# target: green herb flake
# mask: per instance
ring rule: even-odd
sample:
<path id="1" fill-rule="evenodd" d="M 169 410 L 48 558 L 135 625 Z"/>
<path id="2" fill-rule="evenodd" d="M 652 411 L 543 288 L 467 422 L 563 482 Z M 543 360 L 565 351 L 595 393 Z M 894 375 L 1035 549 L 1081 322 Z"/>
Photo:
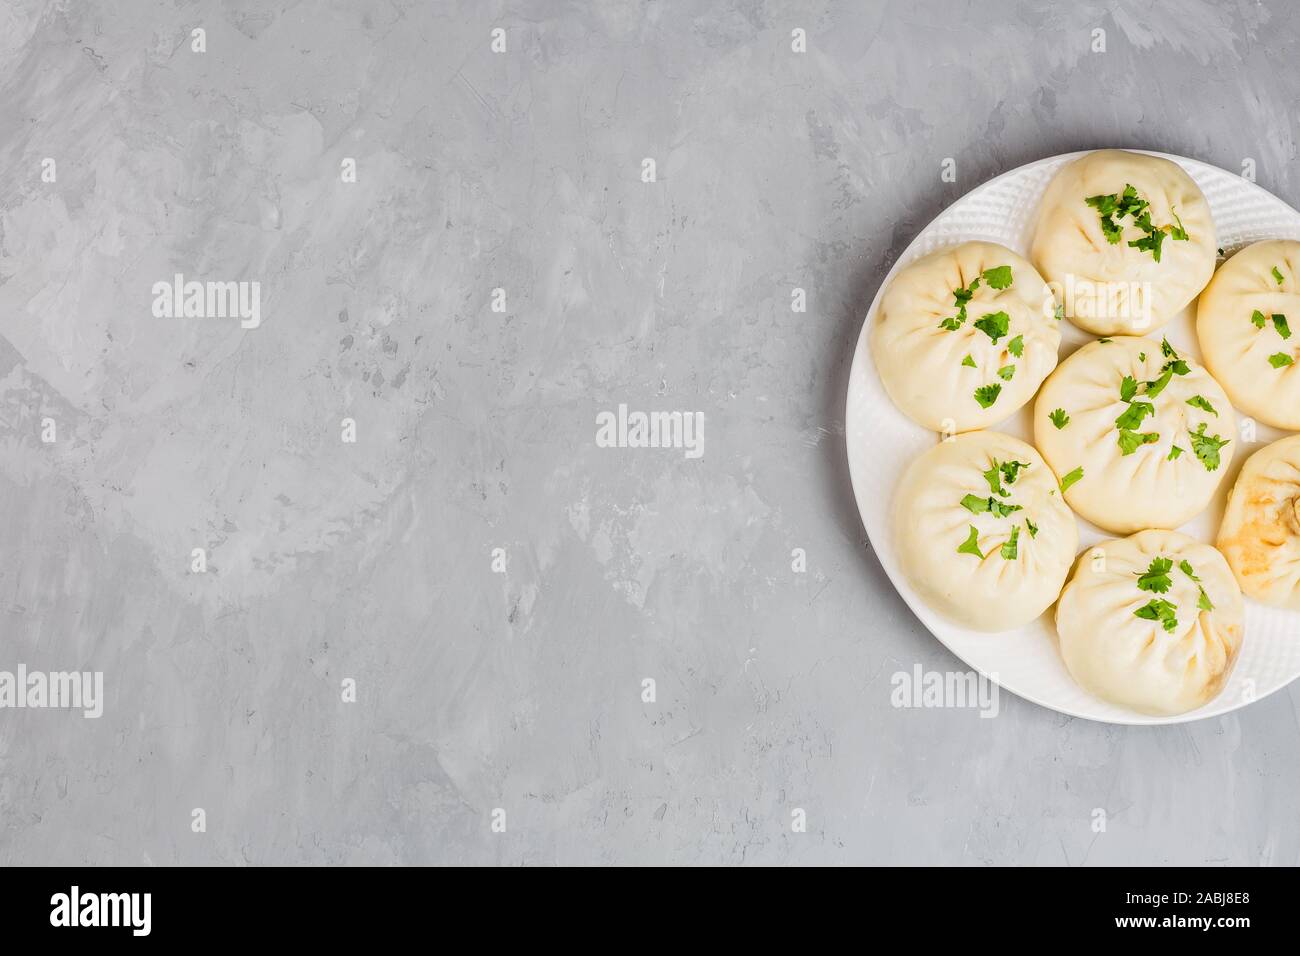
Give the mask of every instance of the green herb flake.
<path id="1" fill-rule="evenodd" d="M 1014 484 L 1018 477 L 1020 471 L 1031 466 L 1027 463 L 1016 461 L 1009 461 L 1000 464 L 999 469 L 1007 484 Z"/>
<path id="2" fill-rule="evenodd" d="M 983 277 L 990 287 L 997 290 L 1002 290 L 1011 286 L 1013 281 L 1012 272 L 1010 265 L 1003 265 L 983 271 Z"/>
<path id="3" fill-rule="evenodd" d="M 1011 380 L 1015 371 L 1015 365 L 1011 364 L 998 369 L 997 374 L 999 377 L 1005 381 Z"/>
<path id="4" fill-rule="evenodd" d="M 967 354 L 962 363 L 961 363 L 963 367 L 968 367 L 975 368 L 976 364 L 971 355 Z"/>
<path id="5" fill-rule="evenodd" d="M 1177 460 L 1183 453 L 1184 449 L 1176 445 L 1171 446 L 1170 452 L 1166 460 L 1171 461 Z"/>
<path id="6" fill-rule="evenodd" d="M 1276 369 L 1294 365 L 1294 359 L 1288 353 L 1280 352 L 1269 356 L 1268 360 L 1271 366 Z"/>
<path id="7" fill-rule="evenodd" d="M 1252 314 L 1251 320 L 1257 329 L 1263 329 L 1268 321 L 1268 317 L 1263 314 L 1260 310 L 1254 310 Z"/>
<path id="8" fill-rule="evenodd" d="M 1133 401 L 1126 408 L 1115 420 L 1115 427 L 1123 431 L 1129 431 L 1136 430 L 1145 418 L 1154 415 L 1155 408 L 1152 403 L 1141 401 Z"/>
<path id="9" fill-rule="evenodd" d="M 1007 541 L 1003 544 L 1000 550 L 1001 556 L 1007 560 L 1016 560 L 1018 556 L 1018 548 L 1019 526 L 1013 526 L 1011 530 L 1011 534 Z"/>
<path id="10" fill-rule="evenodd" d="M 1036 538 L 1039 530 L 1038 526 L 1030 519 L 1026 519 L 1026 525 L 1029 531 L 1031 538 Z"/>
<path id="11" fill-rule="evenodd" d="M 1158 621 L 1167 632 L 1172 632 L 1176 629 L 1177 623 L 1176 614 L 1177 606 L 1163 599 L 1153 599 L 1147 604 L 1133 611 L 1136 617 L 1146 620 Z"/>
<path id="12" fill-rule="evenodd" d="M 1199 583 L 1201 579 L 1195 574 L 1193 567 L 1190 562 L 1184 559 L 1179 562 L 1179 569 L 1193 581 Z"/>
<path id="13" fill-rule="evenodd" d="M 972 524 L 969 528 L 969 535 L 965 542 L 957 548 L 957 553 L 963 553 L 972 554 L 983 560 L 985 556 L 980 550 L 978 544 L 979 532 Z"/>
<path id="14" fill-rule="evenodd" d="M 1008 343 L 1008 349 L 1012 355 L 1018 358 L 1023 357 L 1024 344 L 1023 335 L 1018 335 Z"/>
<path id="15" fill-rule="evenodd" d="M 1070 416 L 1066 413 L 1064 409 L 1058 408 L 1053 411 L 1049 414 L 1049 418 L 1058 430 L 1063 429 L 1070 421 Z"/>
<path id="16" fill-rule="evenodd" d="M 1203 586 L 1199 588 L 1198 608 L 1203 611 L 1209 612 L 1214 610 L 1215 608 Z"/>
<path id="17" fill-rule="evenodd" d="M 1205 411 L 1217 417 L 1219 413 L 1207 399 L 1198 394 L 1187 400 L 1187 404 Z"/>
<path id="18" fill-rule="evenodd" d="M 1173 370 L 1165 371 L 1157 380 L 1145 382 L 1145 393 L 1148 397 L 1153 398 L 1159 395 L 1172 379 Z"/>
<path id="19" fill-rule="evenodd" d="M 1060 481 L 1061 490 L 1063 494 L 1075 483 L 1082 479 L 1084 475 L 1084 469 L 1080 466 L 1067 473 Z"/>
<path id="20" fill-rule="evenodd" d="M 1122 451 L 1122 455 L 1126 456 L 1132 454 L 1140 447 L 1147 444 L 1155 444 L 1159 439 L 1159 434 L 1154 432 L 1140 433 L 1129 430 L 1119 430 L 1118 444 Z"/>
<path id="21" fill-rule="evenodd" d="M 1280 286 L 1284 283 L 1284 277 L 1276 265 L 1271 268 L 1271 273 L 1276 283 Z"/>
<path id="22" fill-rule="evenodd" d="M 1218 435 L 1205 436 L 1206 423 L 1202 422 L 1196 431 L 1189 435 L 1192 445 L 1192 449 L 1207 471 L 1215 471 L 1220 465 L 1220 449 L 1231 441 L 1220 439 Z"/>
<path id="23" fill-rule="evenodd" d="M 987 409 L 995 403 L 1001 391 L 1002 387 L 1000 383 L 993 383 L 993 384 L 982 386 L 976 389 L 974 393 L 974 397 L 981 407 Z"/>
<path id="24" fill-rule="evenodd" d="M 1137 585 L 1140 590 L 1162 593 L 1168 592 L 1172 585 L 1172 579 L 1169 574 L 1173 566 L 1173 560 L 1158 556 L 1153 559 L 1145 573 L 1139 576 Z"/>
<path id="25" fill-rule="evenodd" d="M 1126 402 L 1130 402 L 1136 395 L 1138 386 L 1136 379 L 1132 376 L 1126 375 L 1121 384 L 1121 399 Z"/>
<path id="26" fill-rule="evenodd" d="M 995 345 L 1000 338 L 1008 334 L 1010 319 L 1009 315 L 1003 310 L 985 315 L 974 323 L 974 327 L 985 332 Z"/>
<path id="27" fill-rule="evenodd" d="M 1281 314 L 1271 314 L 1271 320 L 1276 330 L 1283 340 L 1288 340 L 1292 334 L 1286 316 Z"/>

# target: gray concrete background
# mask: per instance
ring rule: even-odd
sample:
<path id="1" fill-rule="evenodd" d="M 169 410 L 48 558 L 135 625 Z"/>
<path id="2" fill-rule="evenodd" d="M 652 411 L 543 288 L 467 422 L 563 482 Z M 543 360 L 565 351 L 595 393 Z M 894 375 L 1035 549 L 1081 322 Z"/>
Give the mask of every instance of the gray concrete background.
<path id="1" fill-rule="evenodd" d="M 891 707 L 893 672 L 961 669 L 892 591 L 864 537 L 847 482 L 841 411 L 851 349 L 866 307 L 887 267 L 928 219 L 984 179 L 1035 158 L 1095 146 L 1154 147 L 1237 170 L 1251 157 L 1261 185 L 1300 206 L 1296 151 L 1300 10 L 1292 3 L 431 3 L 12 3 L 0 10 L 0 667 L 103 670 L 107 700 L 99 721 L 56 710 L 0 710 L 0 863 L 224 863 L 1298 863 L 1298 685 L 1227 717 L 1169 728 L 1119 728 L 1069 719 L 1004 694 L 999 715 Z M 261 282 L 263 323 L 152 317 L 150 287 L 173 276 Z M 596 447 L 594 416 L 618 406 L 705 413 L 705 454 Z M 190 573 L 194 547 L 208 549 L 208 573 Z M 808 313 L 791 312 L 791 288 L 807 289 Z M 343 158 L 357 159 L 358 182 L 340 182 Z M 339 441 L 343 417 L 356 419 L 357 443 Z M 939 181 L 944 157 L 957 160 L 957 183 Z M 806 810 L 807 833 L 791 832 L 792 809 Z M 657 182 L 640 181 L 644 157 L 656 159 Z M 56 159 L 57 182 L 41 182 L 43 158 Z M 492 289 L 506 289 L 507 312 L 491 311 Z M 807 53 L 791 52 L 794 28 L 807 31 Z M 793 548 L 806 550 L 807 573 L 791 571 Z M 357 703 L 341 701 L 343 679 L 356 679 Z M 491 832 L 492 809 L 506 810 L 506 833 Z M 45 417 L 57 421 L 57 442 L 40 441 Z M 505 549 L 507 573 L 492 572 L 492 549 Z M 206 53 L 191 50 L 192 28 L 206 30 Z"/>

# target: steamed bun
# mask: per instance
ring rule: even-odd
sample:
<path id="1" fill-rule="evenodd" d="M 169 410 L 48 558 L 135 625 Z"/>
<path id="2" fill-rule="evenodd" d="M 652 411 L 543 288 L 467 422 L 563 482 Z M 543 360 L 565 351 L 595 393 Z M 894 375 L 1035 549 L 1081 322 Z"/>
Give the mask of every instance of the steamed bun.
<path id="1" fill-rule="evenodd" d="M 1064 312 L 1076 325 L 1100 335 L 1141 334 L 1161 327 L 1196 297 L 1213 275 L 1218 243 L 1208 204 L 1196 184 L 1180 166 L 1166 159 L 1117 150 L 1100 150 L 1064 165 L 1051 181 L 1040 204 L 1030 257 L 1063 302 Z"/>
<path id="2" fill-rule="evenodd" d="M 1056 613 L 1060 650 L 1070 674 L 1084 689 L 1103 699 L 1147 714 L 1172 715 L 1189 711 L 1208 702 L 1219 692 L 1236 659 L 1243 636 L 1243 598 L 1224 557 L 1212 547 L 1174 531 L 1146 530 L 1126 539 L 1106 541 L 1081 555 L 1074 575 L 1061 594 Z"/>
<path id="3" fill-rule="evenodd" d="M 1232 490 L 1217 541 L 1244 593 L 1263 603 L 1300 612 L 1300 434 L 1277 441 L 1256 452 L 1247 459 Z"/>
<path id="4" fill-rule="evenodd" d="M 983 428 L 1007 418 L 1030 400 L 1045 377 L 1056 365 L 1060 331 L 1050 290 L 1027 260 L 1003 246 L 986 242 L 969 242 L 922 257 L 901 270 L 888 286 L 880 302 L 871 336 L 871 351 L 885 389 L 901 411 L 926 428 L 947 433 Z"/>
<path id="5" fill-rule="evenodd" d="M 1236 422 L 1226 394 L 1204 369 L 1183 358 L 1166 342 L 1134 337 L 1120 337 L 1088 344 L 1065 360 L 1043 386 L 1034 409 L 1034 442 L 1062 482 L 1066 500 L 1078 514 L 1109 532 L 1125 534 L 1144 528 L 1174 528 L 1191 519 L 1209 504 L 1232 459 Z"/>
<path id="6" fill-rule="evenodd" d="M 1072 563 L 1079 539 L 1075 519 L 1056 491 L 1056 480 L 1033 447 L 1008 435 L 986 430 L 950 437 L 924 453 L 908 467 L 895 494 L 893 510 L 894 531 L 904 574 L 928 605 L 963 626 L 980 631 L 1010 630 L 1023 626 L 1041 615 L 1056 599 Z"/>
<path id="7" fill-rule="evenodd" d="M 1222 265 L 1197 303 L 1197 332 L 1206 364 L 1240 410 L 1266 424 L 1289 430 L 1300 430 L 1300 241 L 1268 241 L 1255 244 L 1237 253 Z"/>

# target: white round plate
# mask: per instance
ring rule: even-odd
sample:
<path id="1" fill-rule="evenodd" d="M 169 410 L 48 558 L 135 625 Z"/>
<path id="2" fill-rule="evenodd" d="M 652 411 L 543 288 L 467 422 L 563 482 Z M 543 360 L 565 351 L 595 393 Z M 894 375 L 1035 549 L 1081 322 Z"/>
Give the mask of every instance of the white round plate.
<path id="1" fill-rule="evenodd" d="M 960 198 L 920 232 L 885 277 L 867 314 L 856 347 L 847 396 L 846 441 L 853 488 L 861 518 L 886 573 L 911 609 L 936 637 L 965 662 L 1010 692 L 1062 713 L 1115 724 L 1179 723 L 1227 713 L 1273 692 L 1300 676 L 1300 614 L 1246 600 L 1245 631 L 1240 657 L 1222 692 L 1204 707 L 1175 717 L 1152 717 L 1114 705 L 1086 693 L 1070 677 L 1058 653 L 1052 609 L 1023 629 L 991 635 L 960 627 L 928 608 L 901 574 L 890 516 L 895 487 L 907 464 L 940 439 L 903 415 L 884 391 L 870 354 L 868 330 L 873 322 L 882 292 L 899 269 L 931 251 L 971 240 L 988 240 L 1002 244 L 1027 257 L 1038 201 L 1056 170 L 1083 152 L 1042 159 L 1003 174 Z M 1209 202 L 1218 234 L 1218 245 L 1228 254 L 1262 239 L 1300 239 L 1300 214 L 1277 197 L 1237 175 L 1191 159 L 1151 152 L 1179 164 L 1197 183 Z M 1211 507 L 1179 530 L 1212 544 L 1231 488 L 1248 454 L 1287 433 L 1257 424 L 1256 443 L 1245 443 L 1238 428 L 1238 448 Z M 1194 303 L 1161 331 L 1180 352 L 1201 358 L 1194 330 Z M 1032 402 L 994 428 L 1032 444 Z M 1061 360 L 1095 337 L 1064 321 Z M 1079 518 L 1081 550 L 1111 536 Z"/>

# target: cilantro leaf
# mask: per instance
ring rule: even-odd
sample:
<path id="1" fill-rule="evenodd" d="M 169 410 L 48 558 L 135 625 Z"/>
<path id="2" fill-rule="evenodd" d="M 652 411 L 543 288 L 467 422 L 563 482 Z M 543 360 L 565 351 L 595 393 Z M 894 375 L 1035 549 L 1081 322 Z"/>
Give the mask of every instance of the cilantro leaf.
<path id="1" fill-rule="evenodd" d="M 1269 356 L 1268 360 L 1271 366 L 1275 369 L 1293 365 L 1295 360 L 1288 354 L 1283 352 L 1279 352 Z"/>
<path id="2" fill-rule="evenodd" d="M 1252 314 L 1251 320 L 1257 329 L 1263 329 L 1268 321 L 1268 317 L 1263 314 L 1260 310 L 1254 310 Z"/>
<path id="3" fill-rule="evenodd" d="M 1188 405 L 1201 409 L 1217 417 L 1219 413 L 1207 399 L 1198 394 L 1187 400 Z"/>
<path id="4" fill-rule="evenodd" d="M 1186 559 L 1179 561 L 1179 569 L 1193 581 L 1199 583 L 1200 579 L 1194 572 L 1193 566 Z"/>
<path id="5" fill-rule="evenodd" d="M 993 384 L 982 386 L 976 389 L 974 393 L 975 400 L 980 404 L 982 408 L 989 408 L 997 399 L 1001 391 L 1002 387 L 1000 383 L 993 383 Z"/>
<path id="6" fill-rule="evenodd" d="M 1166 460 L 1172 461 L 1178 459 L 1185 450 L 1176 445 L 1172 445 L 1170 451 L 1170 452 Z"/>
<path id="7" fill-rule="evenodd" d="M 1167 632 L 1175 631 L 1177 625 L 1176 612 L 1177 606 L 1163 599 L 1153 599 L 1146 605 L 1133 611 L 1136 617 L 1147 620 L 1158 621 Z"/>
<path id="8" fill-rule="evenodd" d="M 976 514 L 988 512 L 990 503 L 993 499 L 987 499 L 978 497 L 972 494 L 966 494 L 961 500 L 960 504 L 969 511 Z"/>
<path id="9" fill-rule="evenodd" d="M 1007 484 L 1014 484 L 1017 479 L 1019 472 L 1030 467 L 1028 463 L 1020 462 L 1015 460 L 1006 462 L 1000 464 L 999 469 Z"/>
<path id="10" fill-rule="evenodd" d="M 1007 560 L 1016 560 L 1018 556 L 1018 546 L 1019 526 L 1013 526 L 1009 538 L 1002 546 L 1000 552 L 1001 556 Z"/>
<path id="11" fill-rule="evenodd" d="M 1059 408 L 1049 414 L 1050 419 L 1057 429 L 1063 429 L 1070 421 L 1070 417 L 1063 409 Z"/>
<path id="12" fill-rule="evenodd" d="M 1283 276 L 1275 264 L 1270 271 L 1278 286 L 1282 285 L 1284 280 Z"/>
<path id="13" fill-rule="evenodd" d="M 997 375 L 1005 381 L 1009 381 L 1013 377 L 1015 370 L 1014 364 L 998 368 Z"/>
<path id="14" fill-rule="evenodd" d="M 1062 493 L 1066 491 L 1075 483 L 1082 479 L 1084 475 L 1084 470 L 1081 466 L 1074 469 L 1061 478 L 1060 485 Z"/>
<path id="15" fill-rule="evenodd" d="M 1002 290 L 1011 286 L 1013 280 L 1011 266 L 1003 265 L 986 270 L 982 274 L 984 279 L 992 289 Z"/>
<path id="16" fill-rule="evenodd" d="M 1136 430 L 1141 424 L 1145 417 L 1154 415 L 1155 408 L 1151 402 L 1135 401 L 1129 404 L 1125 410 L 1115 420 L 1115 426 L 1122 431 L 1129 430 Z"/>
<path id="17" fill-rule="evenodd" d="M 983 560 L 985 556 L 980 550 L 978 544 L 979 532 L 972 524 L 969 528 L 969 535 L 965 542 L 957 548 L 957 553 L 965 553 L 972 554 Z"/>
<path id="18" fill-rule="evenodd" d="M 974 327 L 984 332 L 988 335 L 994 344 L 1002 337 L 1008 334 L 1010 319 L 1009 315 L 1003 310 L 985 315 L 974 323 Z"/>
<path id="19" fill-rule="evenodd" d="M 1153 381 L 1149 381 L 1145 383 L 1145 394 L 1149 397 L 1154 398 L 1160 394 L 1168 384 L 1171 379 L 1173 374 L 1173 369 L 1166 371 L 1157 379 Z"/>
<path id="20" fill-rule="evenodd" d="M 1206 423 L 1202 422 L 1196 432 L 1189 434 L 1192 445 L 1192 449 L 1207 471 L 1215 471 L 1220 465 L 1220 449 L 1231 441 L 1220 439 L 1218 435 L 1205 436 Z"/>
<path id="21" fill-rule="evenodd" d="M 1137 448 L 1147 444 L 1153 444 L 1159 440 L 1159 434 L 1154 432 L 1140 433 L 1129 430 L 1119 430 L 1118 444 L 1122 451 L 1122 455 L 1126 456 L 1135 452 Z"/>
<path id="22" fill-rule="evenodd" d="M 967 354 L 962 363 L 961 363 L 963 367 L 970 367 L 975 368 L 976 364 L 971 355 Z"/>
<path id="23" fill-rule="evenodd" d="M 1032 520 L 1026 518 L 1026 524 L 1030 534 L 1031 538 L 1036 538 L 1039 528 Z"/>
<path id="24" fill-rule="evenodd" d="M 1289 339 L 1292 334 L 1286 316 L 1281 314 L 1272 314 L 1271 319 L 1276 330 L 1283 340 Z"/>
<path id="25" fill-rule="evenodd" d="M 1146 572 L 1140 575 L 1136 586 L 1141 590 L 1163 593 L 1168 592 L 1172 585 L 1172 580 L 1169 573 L 1173 566 L 1172 559 L 1157 556 L 1150 564 Z"/>
<path id="26" fill-rule="evenodd" d="M 1024 344 L 1023 335 L 1018 335 L 1009 342 L 1008 349 L 1012 355 L 1018 358 L 1023 356 Z"/>
<path id="27" fill-rule="evenodd" d="M 1202 585 L 1199 589 L 1198 609 L 1209 612 L 1214 610 L 1214 606 Z"/>
<path id="28" fill-rule="evenodd" d="M 1126 375 L 1121 384 L 1121 399 L 1126 402 L 1130 402 L 1135 397 L 1137 390 L 1137 383 L 1135 377 Z"/>

